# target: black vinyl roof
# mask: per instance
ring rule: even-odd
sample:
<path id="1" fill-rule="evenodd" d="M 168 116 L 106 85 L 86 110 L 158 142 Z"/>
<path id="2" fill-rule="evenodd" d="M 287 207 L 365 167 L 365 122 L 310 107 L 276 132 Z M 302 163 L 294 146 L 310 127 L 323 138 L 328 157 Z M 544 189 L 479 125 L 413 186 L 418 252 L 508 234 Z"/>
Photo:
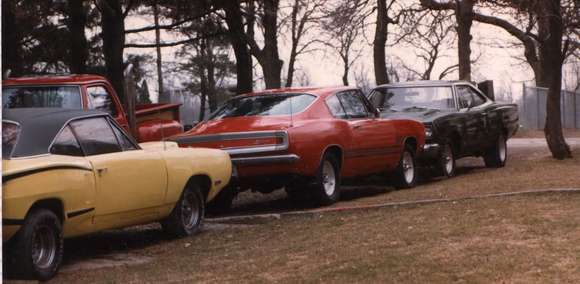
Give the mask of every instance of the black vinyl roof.
<path id="1" fill-rule="evenodd" d="M 65 125 L 69 121 L 85 117 L 94 116 L 107 116 L 108 114 L 100 111 L 54 108 L 18 108 L 14 109 L 2 109 L 2 120 L 15 122 L 20 125 L 20 133 L 11 157 L 22 157 L 46 154 L 49 154 L 49 147 L 56 136 Z"/>

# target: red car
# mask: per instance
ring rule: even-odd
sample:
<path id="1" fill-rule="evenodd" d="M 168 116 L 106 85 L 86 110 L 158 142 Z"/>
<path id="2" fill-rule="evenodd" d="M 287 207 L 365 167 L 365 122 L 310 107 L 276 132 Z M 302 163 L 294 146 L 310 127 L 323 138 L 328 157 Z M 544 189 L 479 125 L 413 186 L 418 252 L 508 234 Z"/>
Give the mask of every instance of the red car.
<path id="1" fill-rule="evenodd" d="M 350 87 L 333 87 L 329 88 L 288 88 L 241 95 L 229 100 L 211 116 L 209 120 L 198 125 L 189 131 L 169 138 L 183 147 L 200 147 L 219 148 L 228 152 L 237 168 L 237 181 L 221 194 L 212 205 L 215 211 L 227 210 L 237 192 L 249 189 L 265 193 L 284 187 L 290 196 L 313 196 L 320 205 L 332 204 L 338 200 L 340 192 L 339 187 L 341 179 L 383 172 L 395 172 L 395 186 L 405 188 L 414 186 L 416 179 L 415 155 L 424 146 L 425 130 L 421 123 L 404 119 L 382 119 L 359 89 Z"/>

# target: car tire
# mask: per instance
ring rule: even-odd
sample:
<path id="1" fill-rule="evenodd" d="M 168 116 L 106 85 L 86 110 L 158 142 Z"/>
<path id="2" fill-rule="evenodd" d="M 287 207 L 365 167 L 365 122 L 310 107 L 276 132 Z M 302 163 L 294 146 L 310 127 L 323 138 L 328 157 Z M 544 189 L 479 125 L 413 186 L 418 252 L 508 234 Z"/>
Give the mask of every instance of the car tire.
<path id="1" fill-rule="evenodd" d="M 406 147 L 401 155 L 399 163 L 394 173 L 395 181 L 395 187 L 399 189 L 405 189 L 415 187 L 418 175 L 414 151 L 408 147 Z"/>
<path id="2" fill-rule="evenodd" d="M 442 148 L 440 154 L 438 158 L 438 162 L 437 166 L 439 175 L 449 178 L 454 176 L 456 168 L 456 162 L 452 144 L 448 143 L 445 143 Z"/>
<path id="3" fill-rule="evenodd" d="M 196 234 L 201 228 L 203 224 L 205 212 L 205 200 L 199 185 L 194 183 L 188 185 L 183 192 L 170 215 L 160 223 L 164 230 L 169 234 L 175 237 L 182 237 Z"/>
<path id="4" fill-rule="evenodd" d="M 61 220 L 52 211 L 45 209 L 37 209 L 30 212 L 27 216 L 21 228 L 10 242 L 9 264 L 12 275 L 19 278 L 34 279 L 45 281 L 54 277 L 60 267 L 62 261 L 64 246 Z"/>
<path id="5" fill-rule="evenodd" d="M 323 206 L 330 205 L 338 201 L 340 197 L 340 168 L 338 159 L 330 153 L 325 153 L 323 157 L 316 176 L 315 185 L 312 192 L 315 198 L 315 202 L 319 205 Z"/>
<path id="6" fill-rule="evenodd" d="M 228 185 L 219 192 L 207 205 L 207 212 L 214 215 L 225 214 L 231 211 L 233 201 L 237 195 L 237 190 L 234 186 Z"/>
<path id="7" fill-rule="evenodd" d="M 507 159 L 507 140 L 504 135 L 499 135 L 496 141 L 494 146 L 493 146 L 487 150 L 484 156 L 484 160 L 486 167 L 491 168 L 499 168 L 504 167 Z"/>

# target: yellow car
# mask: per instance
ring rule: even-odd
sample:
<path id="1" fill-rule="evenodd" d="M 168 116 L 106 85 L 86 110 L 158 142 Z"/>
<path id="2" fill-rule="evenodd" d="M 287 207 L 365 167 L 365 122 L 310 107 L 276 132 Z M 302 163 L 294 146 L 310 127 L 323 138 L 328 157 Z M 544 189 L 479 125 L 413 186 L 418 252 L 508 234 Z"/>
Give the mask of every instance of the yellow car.
<path id="1" fill-rule="evenodd" d="M 198 148 L 194 149 L 178 148 L 174 142 L 151 142 L 137 145 L 107 113 L 74 110 L 29 108 L 23 109 L 3 110 L 2 133 L 2 223 L 4 245 L 8 250 L 4 260 L 8 262 L 10 272 L 16 271 L 15 275 L 46 280 L 54 276 L 61 263 L 63 251 L 63 238 L 82 235 L 104 230 L 160 221 L 164 230 L 175 236 L 185 236 L 195 234 L 202 224 L 206 202 L 211 201 L 222 188 L 228 184 L 232 173 L 232 164 L 228 154 L 220 150 Z"/>

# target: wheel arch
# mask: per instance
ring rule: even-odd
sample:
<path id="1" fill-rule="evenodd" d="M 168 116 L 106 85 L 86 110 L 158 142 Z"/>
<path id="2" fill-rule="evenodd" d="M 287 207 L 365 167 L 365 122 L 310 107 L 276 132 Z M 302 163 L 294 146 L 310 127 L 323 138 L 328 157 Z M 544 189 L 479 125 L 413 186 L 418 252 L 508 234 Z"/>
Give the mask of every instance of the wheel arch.
<path id="1" fill-rule="evenodd" d="M 55 214 L 63 224 L 65 220 L 64 208 L 64 204 L 61 199 L 57 198 L 46 198 L 44 199 L 38 200 L 33 203 L 27 213 L 27 215 L 34 211 L 34 210 L 41 209 L 45 209 L 49 210 Z"/>
<path id="2" fill-rule="evenodd" d="M 204 199 L 207 200 L 209 194 L 212 187 L 212 181 L 209 175 L 198 173 L 200 174 L 195 174 L 190 177 L 187 182 L 186 185 L 183 190 L 189 186 L 193 184 L 195 184 L 199 185 L 203 195 Z"/>
<path id="3" fill-rule="evenodd" d="M 419 150 L 418 147 L 418 143 L 417 138 L 416 138 L 412 136 L 406 136 L 408 137 L 404 137 L 402 141 L 404 142 L 402 144 L 403 148 L 410 146 L 415 152 L 416 154 Z"/>
<path id="4" fill-rule="evenodd" d="M 342 170 L 342 166 L 344 161 L 344 152 L 341 146 L 337 144 L 330 144 L 332 145 L 327 145 L 321 153 L 320 159 L 319 160 L 319 164 L 321 163 L 323 158 L 326 153 L 331 153 L 337 157 L 339 164 L 339 166 Z"/>

